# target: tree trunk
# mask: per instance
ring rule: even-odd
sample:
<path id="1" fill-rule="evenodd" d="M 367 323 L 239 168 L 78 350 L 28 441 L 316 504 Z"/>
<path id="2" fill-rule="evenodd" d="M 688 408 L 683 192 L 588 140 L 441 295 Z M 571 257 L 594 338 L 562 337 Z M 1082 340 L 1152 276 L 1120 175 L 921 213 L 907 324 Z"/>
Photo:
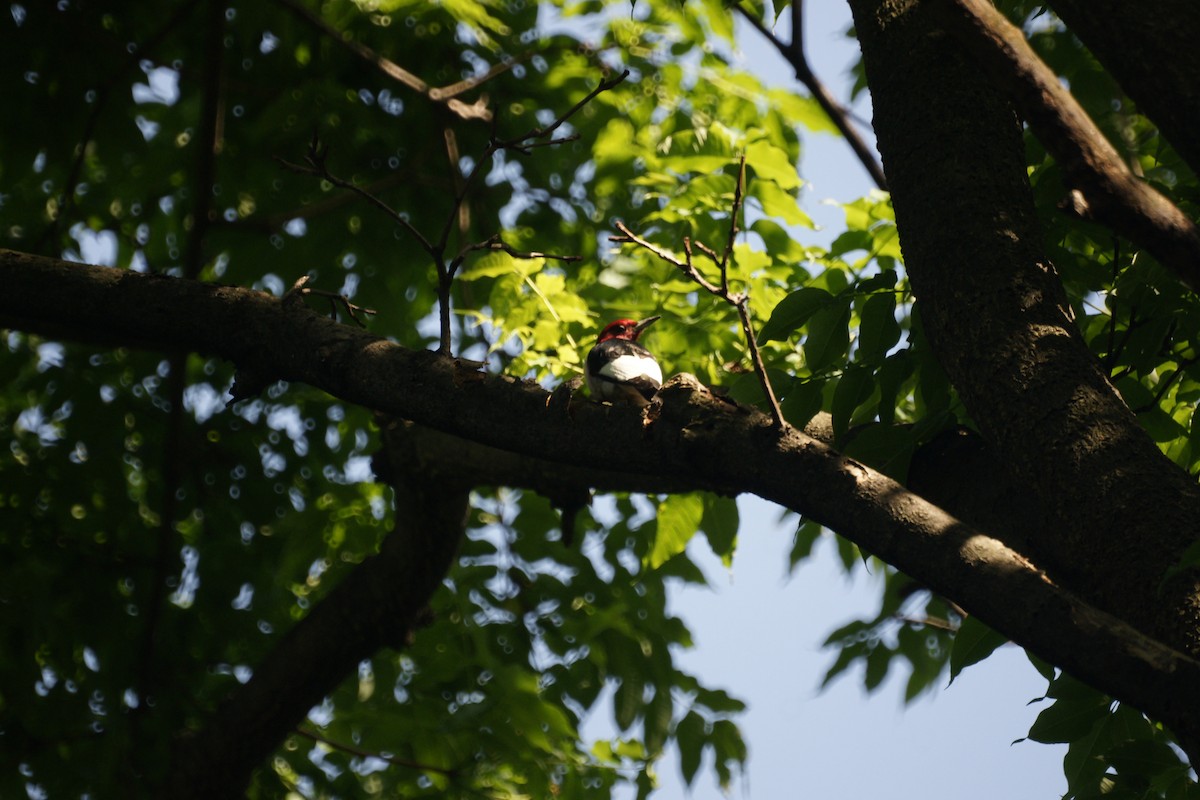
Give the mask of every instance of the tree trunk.
<path id="1" fill-rule="evenodd" d="M 1163 575 L 1198 536 L 1200 492 L 1189 476 L 1162 455 L 1115 390 L 1077 330 L 1061 282 L 1041 246 L 1042 237 L 1026 175 L 1020 125 L 1009 103 L 981 75 L 957 42 L 936 26 L 931 2 L 851 0 L 875 109 L 876 131 L 892 195 L 906 263 L 923 324 L 938 357 L 981 433 L 995 445 L 1008 471 L 1036 505 L 1042 523 L 1029 535 L 1031 557 L 1057 581 L 1149 634 L 1194 655 L 1200 653 L 1200 587 L 1193 571 L 1162 586 Z"/>

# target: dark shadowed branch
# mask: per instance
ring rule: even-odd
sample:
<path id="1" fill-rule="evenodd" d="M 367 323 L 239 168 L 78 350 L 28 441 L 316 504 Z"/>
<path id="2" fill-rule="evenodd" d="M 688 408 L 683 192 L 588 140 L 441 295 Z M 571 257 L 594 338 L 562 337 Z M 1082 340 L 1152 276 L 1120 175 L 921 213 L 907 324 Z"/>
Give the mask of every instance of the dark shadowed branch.
<path id="1" fill-rule="evenodd" d="M 609 488 L 653 492 L 665 479 L 731 495 L 749 491 L 816 520 L 900 569 L 1039 656 L 1167 724 L 1184 740 L 1200 736 L 1200 662 L 1154 640 L 1055 584 L 1025 558 L 993 538 L 971 528 L 895 482 L 794 429 L 775 427 L 766 416 L 744 409 L 734 410 L 686 375 L 670 380 L 646 412 L 589 403 L 556 404 L 538 384 L 482 373 L 432 352 L 411 350 L 260 292 L 76 264 L 0 250 L 0 269 L 8 291 L 0 293 L 0 326 L 65 338 L 89 340 L 98 330 L 105 340 L 197 351 L 320 388 L 346 401 L 373 408 L 443 432 L 554 465 L 574 465 L 582 475 L 608 476 Z M 284 733 L 300 720 L 289 712 Z M 377 604 L 369 595 L 357 602 Z"/>
<path id="2" fill-rule="evenodd" d="M 946 24 L 1012 100 L 1044 146 L 1062 166 L 1069 185 L 1077 191 L 1073 209 L 1112 228 L 1147 249 L 1193 291 L 1200 291 L 1200 230 L 1177 206 L 1135 175 L 1049 67 L 1033 51 L 1021 31 L 985 0 L 941 0 L 939 7 Z"/>
<path id="3" fill-rule="evenodd" d="M 384 540 L 379 553 L 362 562 L 279 641 L 244 684 L 238 686 L 198 732 L 187 732 L 178 740 L 172 768 L 172 798 L 242 797 L 251 774 L 303 719 L 308 710 L 336 688 L 362 661 L 383 647 L 402 649 L 419 626 L 428 603 L 449 568 L 464 531 L 468 505 L 468 487 L 452 476 L 432 471 L 413 456 L 404 425 L 390 428 L 385 441 L 389 476 L 396 494 L 395 527 Z"/>

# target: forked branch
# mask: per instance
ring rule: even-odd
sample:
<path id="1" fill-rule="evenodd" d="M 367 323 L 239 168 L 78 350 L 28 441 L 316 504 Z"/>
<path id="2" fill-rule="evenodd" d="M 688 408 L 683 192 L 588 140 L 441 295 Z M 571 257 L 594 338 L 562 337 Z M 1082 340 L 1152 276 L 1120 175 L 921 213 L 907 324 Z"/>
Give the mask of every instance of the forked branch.
<path id="1" fill-rule="evenodd" d="M 461 237 L 465 238 L 469 226 L 464 203 L 497 152 L 510 149 L 526 154 L 534 147 L 551 146 L 574 140 L 576 135 L 554 138 L 553 134 L 572 116 L 598 95 L 619 85 L 630 73 L 626 70 L 603 81 L 548 126 L 534 128 L 515 138 L 501 139 L 493 135 L 469 174 L 464 176 L 459 170 L 457 138 L 449 127 L 444 133 L 455 180 L 454 197 L 436 242 L 429 239 L 401 213 L 370 191 L 333 173 L 328 167 L 329 146 L 321 143 L 315 132 L 301 165 L 276 157 L 276 161 L 289 170 L 318 177 L 334 186 L 357 194 L 381 211 L 411 234 L 431 259 L 436 269 L 439 318 L 439 352 L 450 356 L 452 347 L 451 312 L 451 292 L 456 274 L 469 254 L 481 250 L 502 250 L 517 258 L 550 258 L 568 262 L 579 260 L 580 256 L 566 256 L 543 253 L 523 253 L 504 242 L 497 232 L 483 241 L 465 244 L 451 259 L 446 256 L 450 238 L 457 222 Z M 355 311 L 364 311 L 347 303 L 347 309 L 356 320 Z"/>

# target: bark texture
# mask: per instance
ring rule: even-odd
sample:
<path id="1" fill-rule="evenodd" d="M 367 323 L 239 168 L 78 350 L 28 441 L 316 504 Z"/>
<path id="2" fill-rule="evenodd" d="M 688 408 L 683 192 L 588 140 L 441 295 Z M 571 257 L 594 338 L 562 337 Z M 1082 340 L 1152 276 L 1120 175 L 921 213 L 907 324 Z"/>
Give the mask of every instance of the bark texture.
<path id="1" fill-rule="evenodd" d="M 877 134 L 894 203 L 905 260 L 929 340 L 975 422 L 1040 511 L 1041 525 L 1029 537 L 1032 556 L 1053 578 L 1145 632 L 1192 654 L 1200 653 L 1200 587 L 1194 574 L 1160 587 L 1162 577 L 1200 533 L 1200 491 L 1190 477 L 1162 455 L 1115 390 L 1076 330 L 1059 278 L 1045 254 L 1028 183 L 1018 120 L 1007 100 L 983 77 L 961 45 L 938 26 L 936 2 L 851 0 L 873 99 Z"/>

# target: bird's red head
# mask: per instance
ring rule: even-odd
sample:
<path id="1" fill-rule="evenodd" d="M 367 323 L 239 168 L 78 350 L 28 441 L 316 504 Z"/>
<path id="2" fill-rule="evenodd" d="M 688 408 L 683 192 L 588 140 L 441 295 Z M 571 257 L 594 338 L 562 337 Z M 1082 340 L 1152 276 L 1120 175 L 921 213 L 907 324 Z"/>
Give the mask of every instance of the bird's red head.
<path id="1" fill-rule="evenodd" d="M 654 316 L 638 321 L 627 319 L 619 319 L 608 324 L 601 332 L 598 341 L 602 342 L 611 339 L 623 339 L 635 342 L 646 328 L 658 320 L 661 316 Z"/>

